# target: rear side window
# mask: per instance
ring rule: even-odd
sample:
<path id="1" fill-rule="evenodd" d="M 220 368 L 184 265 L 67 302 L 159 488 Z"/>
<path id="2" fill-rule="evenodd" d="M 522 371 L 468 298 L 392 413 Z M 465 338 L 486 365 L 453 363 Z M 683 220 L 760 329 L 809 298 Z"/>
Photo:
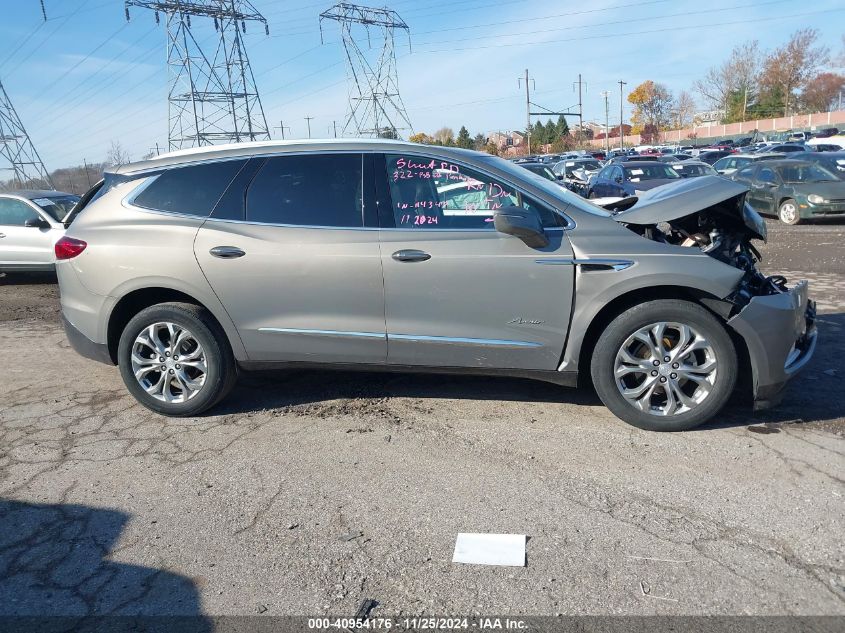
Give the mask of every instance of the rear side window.
<path id="1" fill-rule="evenodd" d="M 30 207 L 25 203 L 16 199 L 0 197 L 0 225 L 7 226 L 23 226 L 27 220 L 39 219 L 38 214 Z"/>
<path id="2" fill-rule="evenodd" d="M 238 160 L 221 161 L 183 167 L 177 167 L 164 171 L 131 200 L 134 205 L 155 210 L 204 217 L 208 216 L 229 184 L 246 162 L 242 159 Z"/>
<path id="3" fill-rule="evenodd" d="M 268 160 L 255 177 L 247 192 L 246 205 L 246 221 L 273 224 L 346 228 L 363 227 L 362 204 L 362 154 L 310 154 L 272 157 Z"/>

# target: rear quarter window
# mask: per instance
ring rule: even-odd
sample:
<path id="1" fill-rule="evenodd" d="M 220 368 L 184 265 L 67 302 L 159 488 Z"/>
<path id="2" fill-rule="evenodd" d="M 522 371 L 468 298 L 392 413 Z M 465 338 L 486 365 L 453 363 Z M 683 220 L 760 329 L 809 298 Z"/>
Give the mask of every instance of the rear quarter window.
<path id="1" fill-rule="evenodd" d="M 240 159 L 171 168 L 158 175 L 132 199 L 132 204 L 147 209 L 203 217 L 208 216 L 232 180 L 246 163 L 246 159 Z"/>

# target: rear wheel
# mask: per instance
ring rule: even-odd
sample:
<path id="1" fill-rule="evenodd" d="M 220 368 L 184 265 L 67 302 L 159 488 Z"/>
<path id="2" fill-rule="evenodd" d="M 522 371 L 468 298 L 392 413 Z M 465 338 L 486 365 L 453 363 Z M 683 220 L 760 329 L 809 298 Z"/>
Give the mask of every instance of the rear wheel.
<path id="1" fill-rule="evenodd" d="M 679 300 L 655 300 L 638 305 L 615 318 L 603 332 L 594 350 L 591 368 L 593 382 L 600 399 L 620 419 L 639 428 L 657 431 L 675 431 L 691 429 L 709 420 L 721 410 L 733 391 L 737 374 L 737 355 L 732 341 L 724 327 L 712 314 L 698 304 Z"/>
<path id="2" fill-rule="evenodd" d="M 123 380 L 131 394 L 144 406 L 156 412 L 170 416 L 194 416 L 212 406 L 228 394 L 236 381 L 236 364 L 225 334 L 207 310 L 191 304 L 177 303 L 164 303 L 141 310 L 126 326 L 121 336 L 118 348 L 118 363 Z"/>
<path id="3" fill-rule="evenodd" d="M 801 219 L 797 204 L 794 200 L 789 199 L 782 202 L 778 210 L 778 218 L 784 223 L 790 225 L 796 225 L 801 223 Z"/>

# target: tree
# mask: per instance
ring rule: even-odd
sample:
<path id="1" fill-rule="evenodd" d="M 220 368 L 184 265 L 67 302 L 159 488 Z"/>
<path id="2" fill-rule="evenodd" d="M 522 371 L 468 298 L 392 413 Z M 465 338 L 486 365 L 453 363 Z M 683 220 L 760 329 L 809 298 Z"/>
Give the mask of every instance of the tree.
<path id="1" fill-rule="evenodd" d="M 435 143 L 435 139 L 431 136 L 425 133 L 420 132 L 412 135 L 408 139 L 410 142 L 431 145 Z"/>
<path id="2" fill-rule="evenodd" d="M 668 127 L 671 120 L 672 107 L 673 101 L 671 92 L 662 84 L 647 80 L 638 86 L 628 95 L 627 99 L 634 107 L 631 119 L 635 133 L 643 130 L 646 125 L 651 125 L 657 132 Z"/>
<path id="3" fill-rule="evenodd" d="M 558 138 L 567 136 L 571 133 L 566 119 L 563 115 L 559 115 L 558 120 L 556 124 L 556 133 Z"/>
<path id="4" fill-rule="evenodd" d="M 459 131 L 458 136 L 456 141 L 456 145 L 461 148 L 468 149 L 472 149 L 474 145 L 473 140 L 470 135 L 469 132 L 465 126 L 462 126 Z"/>
<path id="5" fill-rule="evenodd" d="M 770 91 L 778 88 L 783 98 L 783 116 L 789 116 L 790 106 L 795 103 L 794 91 L 804 86 L 808 80 L 816 75 L 820 67 L 829 61 L 829 49 L 824 46 L 817 46 L 818 30 L 806 27 L 795 32 L 787 43 L 771 52 L 766 58 L 763 67 L 762 85 Z"/>
<path id="6" fill-rule="evenodd" d="M 473 142 L 473 148 L 478 151 L 484 151 L 487 144 L 488 143 L 487 138 L 484 134 L 480 133 L 474 137 Z"/>
<path id="7" fill-rule="evenodd" d="M 692 125 L 696 107 L 695 102 L 691 94 L 686 91 L 681 91 L 678 95 L 673 106 L 675 122 L 681 129 Z"/>
<path id="8" fill-rule="evenodd" d="M 546 134 L 546 130 L 544 125 L 541 121 L 537 121 L 532 127 L 531 133 L 532 139 L 532 146 L 540 147 L 539 146 L 547 143 Z"/>
<path id="9" fill-rule="evenodd" d="M 741 121 L 746 118 L 748 108 L 755 100 L 759 85 L 761 58 L 759 44 L 755 39 L 734 47 L 729 58 L 719 66 L 710 68 L 703 78 L 694 83 L 694 90 L 702 96 L 710 109 L 724 111 L 723 122 Z"/>
<path id="10" fill-rule="evenodd" d="M 122 147 L 119 141 L 112 140 L 108 152 L 107 151 L 106 163 L 111 166 L 122 165 L 130 162 L 130 158 L 127 152 Z"/>
<path id="11" fill-rule="evenodd" d="M 454 145 L 454 133 L 452 129 L 448 127 L 443 127 L 434 132 L 433 137 L 436 144 L 445 145 L 449 146 Z"/>
<path id="12" fill-rule="evenodd" d="M 499 155 L 499 150 L 495 143 L 489 141 L 484 147 L 484 151 L 492 155 L 497 156 Z"/>
<path id="13" fill-rule="evenodd" d="M 829 72 L 825 72 L 818 75 L 806 83 L 800 98 L 802 109 L 808 112 L 825 112 L 837 106 L 840 93 L 845 87 L 845 76 Z"/>

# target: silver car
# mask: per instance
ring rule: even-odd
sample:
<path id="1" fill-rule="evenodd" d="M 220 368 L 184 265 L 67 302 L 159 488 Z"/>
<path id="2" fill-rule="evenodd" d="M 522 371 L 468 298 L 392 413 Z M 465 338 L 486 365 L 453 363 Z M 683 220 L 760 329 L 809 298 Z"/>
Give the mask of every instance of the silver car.
<path id="1" fill-rule="evenodd" d="M 690 429 L 714 417 L 737 388 L 746 392 L 759 407 L 775 404 L 784 385 L 811 357 L 817 337 L 806 281 L 789 288 L 782 277 L 766 277 L 756 270 L 753 240 L 765 240 L 765 223 L 744 203 L 745 187 L 712 175 L 679 181 L 642 200 L 624 198 L 613 214 L 510 162 L 478 152 L 390 141 L 338 140 L 241 144 L 189 150 L 114 168 L 79 204 L 79 215 L 57 248 L 62 310 L 69 341 L 82 355 L 118 365 L 128 390 L 146 407 L 169 416 L 193 416 L 214 405 L 233 387 L 239 370 L 308 367 L 485 374 L 535 378 L 570 387 L 591 381 L 602 400 L 616 416 L 641 428 L 664 431 Z"/>
<path id="2" fill-rule="evenodd" d="M 65 233 L 65 222 L 76 203 L 80 198 L 72 194 L 49 190 L 19 190 L 21 191 L 0 192 L 0 272 L 29 272 L 53 270 L 55 261 L 54 246 Z"/>

